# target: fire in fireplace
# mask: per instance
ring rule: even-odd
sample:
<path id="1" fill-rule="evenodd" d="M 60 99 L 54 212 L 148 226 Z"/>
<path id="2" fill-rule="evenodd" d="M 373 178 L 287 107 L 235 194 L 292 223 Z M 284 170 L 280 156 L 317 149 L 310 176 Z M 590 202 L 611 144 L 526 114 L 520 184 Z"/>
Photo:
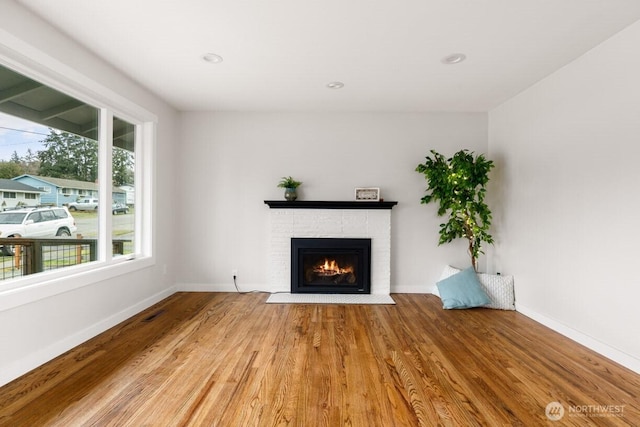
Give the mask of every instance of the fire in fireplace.
<path id="1" fill-rule="evenodd" d="M 333 238 L 291 238 L 291 293 L 370 293 L 370 263 L 371 239 Z"/>

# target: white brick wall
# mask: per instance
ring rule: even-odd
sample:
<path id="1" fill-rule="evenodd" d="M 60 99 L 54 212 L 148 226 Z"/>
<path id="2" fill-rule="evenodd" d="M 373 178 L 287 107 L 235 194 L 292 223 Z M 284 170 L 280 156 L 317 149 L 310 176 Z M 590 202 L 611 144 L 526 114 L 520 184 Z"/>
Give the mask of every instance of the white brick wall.
<path id="1" fill-rule="evenodd" d="M 371 294 L 389 294 L 391 273 L 390 269 L 391 251 L 391 210 L 383 209 L 367 210 L 353 209 L 270 209 L 270 226 L 268 268 L 268 282 L 269 290 L 273 292 L 282 291 L 287 292 L 291 290 L 291 272 L 290 267 L 291 247 L 290 239 L 294 237 L 313 238 L 371 238 Z"/>

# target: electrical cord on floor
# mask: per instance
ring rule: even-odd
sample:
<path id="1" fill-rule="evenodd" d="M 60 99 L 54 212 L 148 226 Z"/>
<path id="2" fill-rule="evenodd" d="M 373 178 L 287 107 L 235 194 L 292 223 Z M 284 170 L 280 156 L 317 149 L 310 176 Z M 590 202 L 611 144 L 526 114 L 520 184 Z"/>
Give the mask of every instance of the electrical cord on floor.
<path id="1" fill-rule="evenodd" d="M 237 284 L 237 275 L 233 275 L 233 283 L 236 290 L 238 294 L 260 293 L 276 294 L 285 293 L 289 293 L 285 291 L 268 292 L 270 291 L 259 290 L 241 291 L 240 290 Z"/>

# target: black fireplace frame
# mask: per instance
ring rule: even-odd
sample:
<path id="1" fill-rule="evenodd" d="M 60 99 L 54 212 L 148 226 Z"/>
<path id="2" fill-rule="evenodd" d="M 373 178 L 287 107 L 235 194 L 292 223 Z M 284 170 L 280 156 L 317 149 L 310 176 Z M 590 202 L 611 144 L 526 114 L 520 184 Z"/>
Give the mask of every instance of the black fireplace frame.
<path id="1" fill-rule="evenodd" d="M 291 238 L 291 293 L 300 293 L 339 294 L 371 294 L 371 238 Z M 358 282 L 354 284 L 343 283 L 336 285 L 304 285 L 303 254 L 313 255 L 328 250 L 336 254 L 345 254 L 356 253 L 358 257 L 358 263 L 356 267 L 358 272 Z"/>

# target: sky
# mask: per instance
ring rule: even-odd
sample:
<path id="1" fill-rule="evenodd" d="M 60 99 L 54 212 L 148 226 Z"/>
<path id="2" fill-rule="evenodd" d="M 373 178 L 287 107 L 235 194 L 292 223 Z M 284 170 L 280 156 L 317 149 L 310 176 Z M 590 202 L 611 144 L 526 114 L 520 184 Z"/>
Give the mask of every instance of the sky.
<path id="1" fill-rule="evenodd" d="M 0 111 L 0 160 L 9 161 L 14 150 L 22 158 L 30 147 L 34 154 L 43 148 L 40 141 L 44 140 L 49 133 L 49 131 L 47 127 L 19 118 L 5 114 Z"/>

